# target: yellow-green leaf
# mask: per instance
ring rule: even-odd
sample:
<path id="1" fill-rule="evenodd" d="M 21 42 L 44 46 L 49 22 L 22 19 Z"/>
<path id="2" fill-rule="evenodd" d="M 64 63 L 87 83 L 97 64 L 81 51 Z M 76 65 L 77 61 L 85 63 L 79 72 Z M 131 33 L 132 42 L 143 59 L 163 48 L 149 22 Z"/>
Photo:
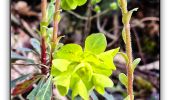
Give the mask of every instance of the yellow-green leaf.
<path id="1" fill-rule="evenodd" d="M 74 0 L 66 0 L 67 3 L 71 9 L 75 9 L 77 6 L 77 2 Z"/>
<path id="2" fill-rule="evenodd" d="M 70 77 L 71 79 L 70 73 L 66 72 L 63 73 L 62 73 L 58 76 L 56 76 L 53 80 L 55 85 L 59 91 L 59 93 L 63 96 L 65 96 L 68 92 L 70 84 Z"/>
<path id="3" fill-rule="evenodd" d="M 76 1 L 78 6 L 80 6 L 84 5 L 87 1 L 88 0 L 74 0 Z"/>
<path id="4" fill-rule="evenodd" d="M 119 76 L 119 80 L 127 89 L 128 84 L 128 80 L 127 76 L 123 73 L 120 73 Z"/>
<path id="5" fill-rule="evenodd" d="M 139 64 L 141 60 L 142 59 L 138 58 L 134 60 L 132 64 L 133 65 L 133 69 L 132 67 L 133 71 L 134 71 L 138 64 Z"/>
<path id="6" fill-rule="evenodd" d="M 79 95 L 85 100 L 89 100 L 88 92 L 85 85 L 81 79 L 76 83 L 76 84 L 73 89 L 72 96 L 72 100 L 74 100 L 75 97 Z"/>
<path id="7" fill-rule="evenodd" d="M 106 76 L 99 74 L 93 74 L 92 79 L 93 83 L 95 86 L 95 88 L 99 93 L 104 94 L 104 90 L 103 92 L 104 88 L 109 87 L 113 87 L 113 83 L 111 79 Z"/>
<path id="8" fill-rule="evenodd" d="M 107 76 L 110 76 L 112 74 L 112 70 L 110 69 L 105 69 L 100 67 L 102 66 L 95 66 L 95 64 L 92 68 L 95 73 L 100 74 Z"/>
<path id="9" fill-rule="evenodd" d="M 53 67 L 57 68 L 58 70 L 62 72 L 67 70 L 68 65 L 72 62 L 69 61 L 64 59 L 54 59 L 52 62 Z"/>
<path id="10" fill-rule="evenodd" d="M 100 85 L 95 85 L 95 90 L 100 94 L 104 95 L 105 91 L 104 87 L 98 86 Z"/>
<path id="11" fill-rule="evenodd" d="M 62 45 L 61 49 L 57 50 L 59 51 L 54 54 L 54 59 L 58 59 L 56 58 L 61 59 L 66 59 L 72 61 L 81 61 L 81 56 L 83 53 L 81 46 L 77 44 L 67 44 L 63 46 Z"/>
<path id="12" fill-rule="evenodd" d="M 81 78 L 82 79 L 88 81 L 90 81 L 92 76 L 93 71 L 92 70 L 92 66 L 90 64 L 86 63 L 83 64 L 85 65 L 81 67 L 77 72 L 77 73 Z"/>
<path id="13" fill-rule="evenodd" d="M 104 68 L 109 69 L 116 70 L 116 68 L 113 62 L 113 60 L 114 56 L 118 53 L 119 49 L 119 48 L 115 49 L 114 49 L 101 53 L 98 55 L 96 56 L 100 59 L 101 63 L 101 64 Z"/>
<path id="14" fill-rule="evenodd" d="M 126 44 L 126 35 L 125 28 L 123 28 L 122 33 L 122 37 L 125 44 Z"/>
<path id="15" fill-rule="evenodd" d="M 106 38 L 103 33 L 95 33 L 97 34 L 93 34 L 87 37 L 85 41 L 85 50 L 83 51 L 88 52 L 92 52 L 94 54 L 99 54 L 105 51 L 107 43 Z"/>

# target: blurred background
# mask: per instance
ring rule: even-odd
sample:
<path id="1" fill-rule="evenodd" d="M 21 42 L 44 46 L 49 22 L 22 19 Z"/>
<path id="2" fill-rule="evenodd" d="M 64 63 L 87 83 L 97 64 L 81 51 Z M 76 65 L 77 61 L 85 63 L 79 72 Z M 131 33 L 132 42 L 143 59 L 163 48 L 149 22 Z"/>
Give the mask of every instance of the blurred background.
<path id="1" fill-rule="evenodd" d="M 133 13 L 131 21 L 131 32 L 132 38 L 133 54 L 134 58 L 141 58 L 141 62 L 135 71 L 134 82 L 134 88 L 135 100 L 159 100 L 160 92 L 160 68 L 159 64 L 160 54 L 160 31 L 159 27 L 160 23 L 159 19 L 160 13 L 160 0 L 128 0 L 128 9 L 139 8 L 138 11 Z M 62 11 L 61 15 L 61 19 L 59 27 L 59 35 L 63 35 L 65 36 L 60 42 L 65 44 L 70 43 L 75 43 L 79 44 L 83 46 L 84 41 L 86 37 L 92 33 L 96 33 L 101 32 L 105 34 L 107 38 L 108 45 L 107 50 L 118 47 L 120 47 L 120 51 L 125 52 L 125 46 L 121 35 L 122 27 L 122 17 L 120 9 L 110 10 L 110 5 L 112 2 L 116 2 L 116 0 L 103 0 L 98 4 L 101 8 L 101 12 L 98 17 L 94 9 L 94 6 L 87 2 L 86 4 L 74 10 L 70 11 Z M 41 0 L 11 0 L 11 48 L 12 54 L 20 54 L 29 59 L 34 60 L 34 62 L 38 62 L 38 56 L 31 52 L 25 53 L 19 48 L 27 48 L 34 49 L 31 42 L 30 43 L 31 38 L 40 39 L 37 30 L 39 29 L 39 25 L 41 18 L 41 13 L 40 6 Z M 112 89 L 106 90 L 111 94 L 112 94 L 115 100 L 123 100 L 123 98 L 126 94 L 126 90 L 124 86 L 119 82 L 118 77 L 118 73 L 122 72 L 126 73 L 125 66 L 125 62 L 121 56 L 117 55 L 114 60 L 117 70 L 113 72 L 111 78 L 116 86 Z M 17 65 L 11 64 L 11 81 L 23 75 L 31 73 L 36 73 L 37 69 L 33 66 Z M 29 92 L 18 96 L 11 96 L 12 100 L 26 100 L 24 99 Z M 20 60 L 12 60 L 11 63 L 24 63 L 24 61 Z M 101 100 L 105 100 L 102 96 L 98 94 Z M 63 97 L 63 100 L 67 99 Z M 52 24 L 49 26 L 53 26 Z"/>

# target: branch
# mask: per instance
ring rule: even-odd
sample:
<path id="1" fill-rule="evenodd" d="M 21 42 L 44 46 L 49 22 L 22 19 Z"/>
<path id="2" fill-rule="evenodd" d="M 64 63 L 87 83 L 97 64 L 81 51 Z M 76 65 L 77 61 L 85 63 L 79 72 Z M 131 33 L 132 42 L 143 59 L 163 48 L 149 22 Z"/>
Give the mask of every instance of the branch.
<path id="1" fill-rule="evenodd" d="M 88 20 L 88 17 L 87 16 L 83 16 L 79 14 L 72 11 L 67 11 L 68 13 L 73 15 L 78 18 L 82 20 Z M 105 9 L 107 10 L 102 11 L 104 12 L 98 13 L 97 14 L 90 17 L 90 20 L 92 20 L 96 18 L 98 17 L 96 16 L 101 16 L 106 14 L 112 10 L 109 9 Z"/>
<path id="2" fill-rule="evenodd" d="M 100 32 L 103 33 L 109 38 L 113 40 L 116 40 L 117 38 L 117 37 L 106 31 L 101 27 L 100 20 L 100 16 L 98 14 L 97 21 L 97 27 Z"/>

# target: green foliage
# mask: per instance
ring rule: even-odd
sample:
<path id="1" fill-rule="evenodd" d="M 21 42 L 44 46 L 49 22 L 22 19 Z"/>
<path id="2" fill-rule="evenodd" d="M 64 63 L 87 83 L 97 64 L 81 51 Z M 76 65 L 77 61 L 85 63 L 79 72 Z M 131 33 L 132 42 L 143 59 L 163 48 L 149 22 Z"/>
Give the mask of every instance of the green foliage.
<path id="1" fill-rule="evenodd" d="M 125 28 L 123 28 L 122 33 L 122 37 L 125 44 L 126 44 L 126 35 Z"/>
<path id="2" fill-rule="evenodd" d="M 51 82 L 52 77 L 50 76 L 46 82 L 46 83 L 42 85 L 42 88 L 40 88 L 36 96 L 36 100 L 50 100 L 52 95 L 52 80 Z"/>
<path id="3" fill-rule="evenodd" d="M 31 44 L 35 50 L 38 54 L 41 54 L 40 43 L 37 39 L 33 38 L 31 38 L 30 41 Z"/>
<path id="4" fill-rule="evenodd" d="M 106 48 L 107 42 L 105 37 L 104 34 L 100 33 L 96 34 L 94 34 L 87 37 L 85 41 L 85 50 L 83 51 L 88 52 L 90 52 L 94 54 L 98 54 L 104 52 L 104 51 Z"/>
<path id="5" fill-rule="evenodd" d="M 109 94 L 105 91 L 105 88 L 110 87 L 114 85 L 112 81 L 109 77 L 112 73 L 113 70 L 116 70 L 116 67 L 113 62 L 113 59 L 120 49 L 118 48 L 106 51 L 107 42 L 106 38 L 103 33 L 99 33 L 93 34 L 87 37 L 85 41 L 85 47 L 83 48 L 77 44 L 70 44 L 64 45 L 60 43 L 58 44 L 59 40 L 63 37 L 57 37 L 56 41 L 51 43 L 52 36 L 53 32 L 53 28 L 48 28 L 48 26 L 51 22 L 56 13 L 55 10 L 55 0 L 51 0 L 47 8 L 47 14 L 44 19 L 40 24 L 40 31 L 38 31 L 44 40 L 47 45 L 47 49 L 45 53 L 52 53 L 53 59 L 49 78 L 45 78 L 44 75 L 37 75 L 28 80 L 24 81 L 24 82 L 17 85 L 15 84 L 19 81 L 22 81 L 29 76 L 25 75 L 17 79 L 12 81 L 11 87 L 16 86 L 12 94 L 17 95 L 23 93 L 32 88 L 32 85 L 36 83 L 41 78 L 37 85 L 30 93 L 27 97 L 27 99 L 32 100 L 50 100 L 52 96 L 52 81 L 58 90 L 60 94 L 64 96 L 68 94 L 69 90 L 73 90 L 71 95 L 73 100 L 80 96 L 82 98 L 85 100 L 89 100 L 89 96 L 90 92 L 94 89 L 100 94 L 102 94 L 105 98 L 109 100 L 113 99 L 113 96 Z M 61 0 L 61 8 L 65 10 L 71 10 L 75 9 L 79 6 L 84 5 L 88 0 Z M 119 3 L 124 0 L 118 0 L 119 4 L 123 10 L 123 23 L 125 24 L 129 23 L 131 17 L 133 12 L 137 10 L 137 8 L 130 11 L 126 12 L 127 5 L 126 1 L 122 3 Z M 37 39 L 31 38 L 31 44 L 37 53 L 41 56 L 41 50 L 40 43 Z M 20 59 L 25 60 L 33 63 L 35 62 L 27 58 L 16 53 L 12 52 L 11 55 L 13 60 Z M 119 75 L 119 79 L 124 86 L 127 87 L 128 82 L 126 74 L 120 73 Z M 94 11 L 100 14 L 101 8 L 96 4 L 101 2 L 101 0 L 91 0 L 91 5 L 95 6 Z M 138 58 L 133 61 L 133 71 L 142 59 Z M 112 10 L 117 10 L 117 4 L 114 2 L 109 5 Z M 124 41 L 126 45 L 126 36 L 124 28 L 123 29 L 122 34 Z M 120 53 L 125 59 L 128 64 L 128 56 L 124 53 Z M 93 99 L 98 100 L 97 96 L 93 92 L 91 95 Z M 23 52 L 32 52 L 33 50 L 26 49 L 22 49 Z M 60 13 L 57 20 L 59 23 L 60 17 Z M 124 99 L 129 100 L 129 95 Z M 51 52 L 52 49 L 55 52 Z"/>
<path id="6" fill-rule="evenodd" d="M 55 11 L 55 7 L 54 2 L 50 2 L 48 6 L 47 11 L 48 14 L 46 15 L 48 15 L 47 20 L 48 20 L 48 24 L 50 24 L 53 18 L 54 13 Z"/>
<path id="7" fill-rule="evenodd" d="M 94 5 L 101 2 L 103 0 L 91 0 L 91 4 Z"/>
<path id="8" fill-rule="evenodd" d="M 133 62 L 132 65 L 133 63 L 132 70 L 133 68 L 133 72 L 139 63 L 140 63 L 141 59 L 140 58 L 136 58 Z"/>
<path id="9" fill-rule="evenodd" d="M 118 3 L 114 2 L 110 4 L 110 8 L 113 10 L 117 10 L 118 8 L 117 4 Z"/>
<path id="10" fill-rule="evenodd" d="M 133 12 L 138 10 L 138 8 L 135 8 L 131 10 L 126 13 L 125 14 L 122 19 L 122 22 L 125 24 L 129 23 Z"/>
<path id="11" fill-rule="evenodd" d="M 113 87 L 113 84 L 112 80 L 110 80 L 107 76 L 99 74 L 93 74 L 92 80 L 94 85 L 97 92 L 101 94 L 104 94 L 105 90 L 104 88 L 107 87 Z M 102 81 L 104 82 L 101 82 Z"/>
<path id="12" fill-rule="evenodd" d="M 100 13 L 101 11 L 101 10 L 100 6 L 96 5 L 94 9 L 94 10 L 96 13 Z"/>
<path id="13" fill-rule="evenodd" d="M 87 89 L 85 85 L 81 79 L 79 79 L 78 81 L 77 79 L 76 85 L 75 83 L 74 89 L 72 93 L 72 100 L 74 100 L 75 97 L 79 95 L 85 100 L 89 100 L 88 93 Z"/>
<path id="14" fill-rule="evenodd" d="M 65 45 L 54 54 L 55 58 L 52 63 L 51 75 L 55 78 L 53 80 L 55 85 L 58 89 L 61 95 L 66 95 L 71 88 L 72 92 L 72 99 L 74 99 L 78 95 L 82 97 L 83 99 L 88 100 L 89 97 L 88 97 L 90 90 L 94 89 L 101 94 L 104 94 L 106 86 L 107 87 L 113 87 L 113 82 L 107 77 L 112 74 L 112 70 L 115 70 L 116 68 L 113 62 L 113 60 L 114 56 L 118 53 L 119 49 L 120 48 L 109 50 L 110 51 L 105 51 L 107 43 L 106 41 L 106 37 L 101 33 L 96 33 L 98 34 L 93 34 L 87 37 L 85 41 L 85 45 L 84 52 L 80 45 L 76 44 L 69 44 Z"/>
<path id="15" fill-rule="evenodd" d="M 27 97 L 27 99 L 31 100 L 35 100 L 36 98 L 36 96 L 38 92 L 42 87 L 44 83 L 44 78 L 42 78 L 39 82 L 37 86 L 38 87 L 36 87 L 31 91 Z"/>
<path id="16" fill-rule="evenodd" d="M 120 73 L 119 76 L 119 80 L 127 89 L 128 84 L 128 80 L 127 76 L 123 73 Z"/>
<path id="17" fill-rule="evenodd" d="M 67 70 L 67 66 L 72 62 L 67 61 L 69 60 L 61 59 L 57 59 L 53 60 L 53 66 L 58 69 L 58 70 L 62 72 Z M 58 67 L 55 67 L 56 66 Z"/>
<path id="18" fill-rule="evenodd" d="M 12 51 L 11 52 L 11 58 L 12 62 L 13 62 L 17 60 L 23 60 L 27 62 L 28 63 L 34 63 L 34 60 L 30 59 L 26 57 L 16 53 Z"/>
<path id="19" fill-rule="evenodd" d="M 65 59 L 73 61 L 79 61 L 82 59 L 80 57 L 83 53 L 81 46 L 77 44 L 68 44 L 66 45 L 65 45 L 62 47 L 61 48 L 55 55 L 54 53 L 54 59 L 58 58 L 63 59 Z"/>
<path id="20" fill-rule="evenodd" d="M 88 0 L 61 0 L 61 5 L 62 9 L 67 10 L 72 10 L 77 8 L 77 6 L 81 6 L 85 4 L 87 1 Z"/>

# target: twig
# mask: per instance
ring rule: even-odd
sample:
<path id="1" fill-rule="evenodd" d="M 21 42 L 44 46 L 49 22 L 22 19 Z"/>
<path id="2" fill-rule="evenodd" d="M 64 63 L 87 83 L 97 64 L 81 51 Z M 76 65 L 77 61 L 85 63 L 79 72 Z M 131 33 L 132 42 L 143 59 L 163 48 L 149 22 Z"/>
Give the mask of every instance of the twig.
<path id="1" fill-rule="evenodd" d="M 159 18 L 157 17 L 146 17 L 140 20 L 141 22 L 150 21 L 159 21 Z"/>
<path id="2" fill-rule="evenodd" d="M 29 36 L 34 38 L 39 39 L 38 34 L 37 36 L 28 24 L 27 22 L 21 19 L 22 20 L 17 19 L 11 12 L 11 21 L 15 23 L 13 24 L 15 24 L 20 27 L 25 31 L 26 31 L 26 32 Z"/>
<path id="3" fill-rule="evenodd" d="M 68 13 L 73 15 L 78 18 L 82 20 L 88 20 L 88 17 L 86 16 L 79 15 L 79 14 L 72 11 L 67 11 Z M 96 16 L 101 16 L 106 14 L 112 10 L 109 9 L 107 9 L 101 12 L 102 13 L 97 13 L 97 14 L 90 17 L 90 20 L 92 20 L 96 18 L 98 17 Z"/>
<path id="4" fill-rule="evenodd" d="M 114 28 L 113 33 L 115 36 L 116 37 L 118 38 L 115 40 L 114 40 L 107 45 L 107 47 L 111 47 L 119 38 L 121 35 L 122 34 L 118 34 L 119 32 L 118 18 L 117 14 L 114 14 L 113 19 L 113 30 Z"/>
<path id="5" fill-rule="evenodd" d="M 84 16 L 82 16 L 70 10 L 66 11 L 70 14 L 71 14 L 78 18 L 82 20 L 88 20 L 88 18 Z"/>
<path id="6" fill-rule="evenodd" d="M 117 37 L 116 37 L 110 33 L 106 31 L 101 27 L 100 20 L 100 16 L 98 16 L 97 19 L 97 27 L 100 32 L 103 33 L 109 38 L 113 40 L 116 40 Z"/>
<path id="7" fill-rule="evenodd" d="M 12 20 L 15 24 L 20 25 L 21 24 L 19 20 L 12 14 L 14 13 L 11 13 L 11 22 Z"/>
<path id="8" fill-rule="evenodd" d="M 39 39 L 38 35 L 34 33 L 34 32 L 30 26 L 29 27 L 28 23 L 21 19 L 21 23 L 22 27 L 26 30 L 29 35 L 34 38 Z"/>
<path id="9" fill-rule="evenodd" d="M 19 100 L 25 100 L 21 94 L 17 96 L 21 99 Z"/>

